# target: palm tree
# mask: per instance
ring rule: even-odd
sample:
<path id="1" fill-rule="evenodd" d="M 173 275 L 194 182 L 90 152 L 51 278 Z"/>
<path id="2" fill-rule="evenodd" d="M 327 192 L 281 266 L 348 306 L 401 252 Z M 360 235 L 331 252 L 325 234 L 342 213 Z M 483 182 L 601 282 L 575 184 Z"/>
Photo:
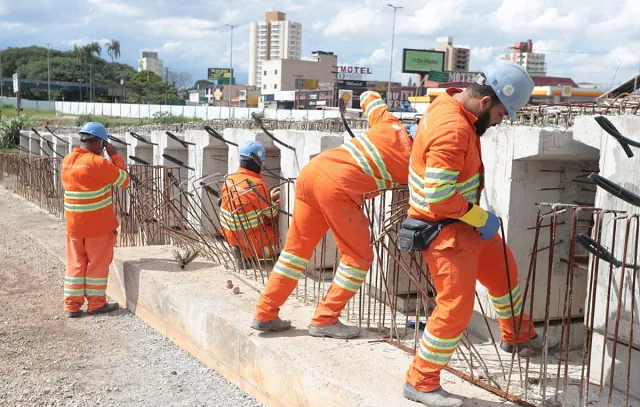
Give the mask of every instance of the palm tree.
<path id="1" fill-rule="evenodd" d="M 96 56 L 100 56 L 102 51 L 102 48 L 98 42 L 92 42 L 82 47 L 82 49 L 87 57 L 88 57 L 92 56 L 95 52 Z"/>
<path id="2" fill-rule="evenodd" d="M 113 39 L 109 42 L 105 43 L 107 50 L 108 55 L 112 58 L 112 63 L 119 58 L 121 54 L 120 49 L 120 42 L 117 40 Z"/>

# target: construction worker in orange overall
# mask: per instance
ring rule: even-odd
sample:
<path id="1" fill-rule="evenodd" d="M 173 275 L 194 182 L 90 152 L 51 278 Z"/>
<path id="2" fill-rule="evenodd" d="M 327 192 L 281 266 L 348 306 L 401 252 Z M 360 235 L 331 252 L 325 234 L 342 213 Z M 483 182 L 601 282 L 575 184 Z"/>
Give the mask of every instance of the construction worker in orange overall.
<path id="1" fill-rule="evenodd" d="M 496 215 L 478 206 L 483 184 L 484 167 L 482 162 L 480 138 L 488 128 L 499 124 L 507 114 L 514 120 L 517 111 L 527 103 L 534 86 L 529 74 L 517 64 L 501 61 L 486 68 L 474 78 L 474 82 L 464 91 L 452 88 L 433 102 L 419 124 L 411 158 L 409 183 L 410 199 L 409 219 L 434 223 L 449 219 L 458 220 L 444 226 L 423 252 L 437 292 L 435 309 L 429 318 L 417 353 L 406 375 L 406 383 L 403 391 L 406 398 L 431 407 L 454 407 L 463 405 L 462 401 L 440 388 L 440 373 L 448 363 L 472 317 L 477 279 L 487 289 L 496 313 L 502 334 L 500 348 L 513 354 L 516 342 L 520 351 L 529 345 L 534 350 L 542 350 L 542 341 L 535 331 L 529 316 L 522 312 L 522 294 L 518 281 L 518 269 L 513 255 L 507 247 L 508 273 L 506 268 L 503 241 L 497 233 L 500 223 Z"/>
<path id="2" fill-rule="evenodd" d="M 303 167 L 297 179 L 293 215 L 283 251 L 280 255 L 257 306 L 251 327 L 260 331 L 282 331 L 291 328 L 290 321 L 281 320 L 278 316 L 280 308 L 295 288 L 299 278 L 303 275 L 316 246 L 330 228 L 334 235 L 340 255 L 340 262 L 334 279 L 325 297 L 320 301 L 309 327 L 309 334 L 316 337 L 353 338 L 360 334 L 360 327 L 342 325 L 339 319 L 342 310 L 361 287 L 373 260 L 373 253 L 370 243 L 369 223 L 362 209 L 364 194 L 407 183 L 409 159 L 413 142 L 401 122 L 389 112 L 387 106 L 378 93 L 369 91 L 362 94 L 360 98 L 362 109 L 371 129 L 338 147 L 322 152 Z"/>
<path id="3" fill-rule="evenodd" d="M 242 269 L 247 268 L 244 259 L 259 258 L 275 258 L 279 252 L 279 235 L 275 225 L 277 219 L 279 202 L 271 200 L 271 194 L 267 185 L 260 174 L 263 162 L 266 157 L 266 151 L 262 143 L 255 141 L 249 141 L 239 148 L 240 162 L 240 167 L 236 173 L 228 175 L 222 188 L 221 208 L 220 221 L 223 233 L 228 243 L 234 247 L 237 266 Z M 279 188 L 277 187 L 272 191 L 274 198 L 278 198 Z"/>
<path id="4" fill-rule="evenodd" d="M 67 235 L 67 264 L 64 282 L 64 305 L 67 318 L 75 318 L 81 315 L 80 309 L 87 298 L 87 313 L 91 315 L 111 312 L 118 308 L 117 303 L 107 302 L 105 294 L 110 266 L 112 262 L 119 224 L 112 204 L 112 187 L 126 188 L 130 182 L 124 161 L 116 152 L 116 148 L 109 144 L 107 131 L 101 123 L 88 122 L 80 130 L 80 148 L 76 148 L 63 159 L 61 173 L 64 192 L 64 201 Z M 105 149 L 111 160 L 101 156 Z"/>

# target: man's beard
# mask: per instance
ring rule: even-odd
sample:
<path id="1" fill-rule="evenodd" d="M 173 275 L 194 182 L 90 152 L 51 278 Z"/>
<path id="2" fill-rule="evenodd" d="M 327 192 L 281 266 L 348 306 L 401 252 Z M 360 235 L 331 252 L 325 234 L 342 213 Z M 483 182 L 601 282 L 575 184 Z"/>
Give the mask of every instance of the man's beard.
<path id="1" fill-rule="evenodd" d="M 490 126 L 489 127 L 490 119 L 490 109 L 488 109 L 480 115 L 477 120 L 475 124 L 476 130 L 477 135 L 480 137 L 485 133 Z"/>

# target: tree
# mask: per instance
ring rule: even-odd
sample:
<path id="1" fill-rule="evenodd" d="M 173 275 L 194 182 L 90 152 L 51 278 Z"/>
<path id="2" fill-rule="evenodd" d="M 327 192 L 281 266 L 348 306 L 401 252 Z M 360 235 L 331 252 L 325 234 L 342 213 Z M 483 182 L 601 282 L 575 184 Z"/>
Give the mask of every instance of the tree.
<path id="1" fill-rule="evenodd" d="M 174 84 L 177 90 L 181 91 L 186 89 L 192 80 L 192 74 L 185 72 L 179 72 L 169 71 L 168 82 Z"/>
<path id="2" fill-rule="evenodd" d="M 111 57 L 112 63 L 116 60 L 121 56 L 120 43 L 118 40 L 113 39 L 109 42 L 105 43 L 107 50 L 108 55 Z"/>
<path id="3" fill-rule="evenodd" d="M 177 91 L 174 84 L 165 83 L 161 77 L 150 71 L 143 71 L 132 74 L 129 78 L 125 86 L 127 90 L 127 98 L 128 102 L 139 103 L 164 104 L 165 100 L 170 101 L 177 98 Z"/>
<path id="4" fill-rule="evenodd" d="M 82 47 L 82 48 L 84 52 L 85 56 L 89 58 L 92 57 L 95 52 L 96 56 L 97 57 L 101 56 L 102 48 L 98 42 L 92 42 Z"/>

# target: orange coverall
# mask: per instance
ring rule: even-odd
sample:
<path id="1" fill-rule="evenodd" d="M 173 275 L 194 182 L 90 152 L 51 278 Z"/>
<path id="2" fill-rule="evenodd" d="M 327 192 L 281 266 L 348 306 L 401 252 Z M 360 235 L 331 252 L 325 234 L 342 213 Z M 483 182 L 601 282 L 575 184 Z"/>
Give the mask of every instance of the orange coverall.
<path id="1" fill-rule="evenodd" d="M 378 93 L 366 92 L 361 95 L 361 105 L 369 123 L 370 129 L 339 147 L 325 151 L 312 159 L 301 171 L 296 183 L 294 210 L 285 245 L 256 308 L 255 319 L 266 322 L 277 318 L 279 310 L 296 286 L 299 278 L 303 275 L 315 248 L 327 231 L 331 228 L 340 253 L 340 261 L 336 275 L 324 299 L 319 303 L 312 321 L 313 326 L 326 326 L 337 322 L 342 310 L 359 289 L 364 281 L 373 259 L 373 254 L 370 244 L 369 222 L 361 208 L 364 194 L 406 183 L 408 178 L 408 167 L 412 141 L 400 121 L 388 111 L 387 106 Z"/>
<path id="2" fill-rule="evenodd" d="M 279 252 L 279 235 L 274 225 L 278 211 L 275 204 L 269 204 L 271 200 L 268 187 L 261 175 L 243 168 L 239 168 L 237 173 L 231 174 L 227 177 L 222 188 L 222 196 L 220 220 L 223 233 L 230 246 L 239 247 L 245 259 L 270 257 L 274 258 Z"/>
<path id="3" fill-rule="evenodd" d="M 64 200 L 67 235 L 67 264 L 64 282 L 64 302 L 66 311 L 77 312 L 87 298 L 89 312 L 105 306 L 106 300 L 105 292 L 119 224 L 114 211 L 112 200 L 112 186 L 126 188 L 130 182 L 124 162 L 120 156 L 116 155 L 111 156 L 111 161 L 103 157 L 83 149 L 76 148 L 62 161 L 62 183 L 64 190 Z"/>
<path id="4" fill-rule="evenodd" d="M 487 240 L 482 240 L 473 226 L 461 221 L 445 227 L 423 253 L 436 288 L 436 306 L 427 324 L 417 353 L 407 373 L 407 382 L 419 391 L 432 391 L 438 388 L 441 370 L 447 365 L 472 317 L 475 295 L 476 279 L 487 288 L 501 327 L 502 339 L 509 344 L 525 341 L 536 335 L 528 315 L 522 313 L 522 299 L 518 281 L 517 266 L 511 250 L 507 248 L 510 278 L 507 279 L 502 238 L 497 234 Z M 474 125 L 478 119 L 451 96 L 461 89 L 449 89 L 435 100 L 419 125 L 411 158 L 409 186 L 410 192 L 409 217 L 431 221 L 462 217 L 469 209 L 469 203 L 478 204 L 483 185 L 484 168 L 481 157 L 481 144 Z M 514 332 L 522 317 L 518 339 Z"/>

